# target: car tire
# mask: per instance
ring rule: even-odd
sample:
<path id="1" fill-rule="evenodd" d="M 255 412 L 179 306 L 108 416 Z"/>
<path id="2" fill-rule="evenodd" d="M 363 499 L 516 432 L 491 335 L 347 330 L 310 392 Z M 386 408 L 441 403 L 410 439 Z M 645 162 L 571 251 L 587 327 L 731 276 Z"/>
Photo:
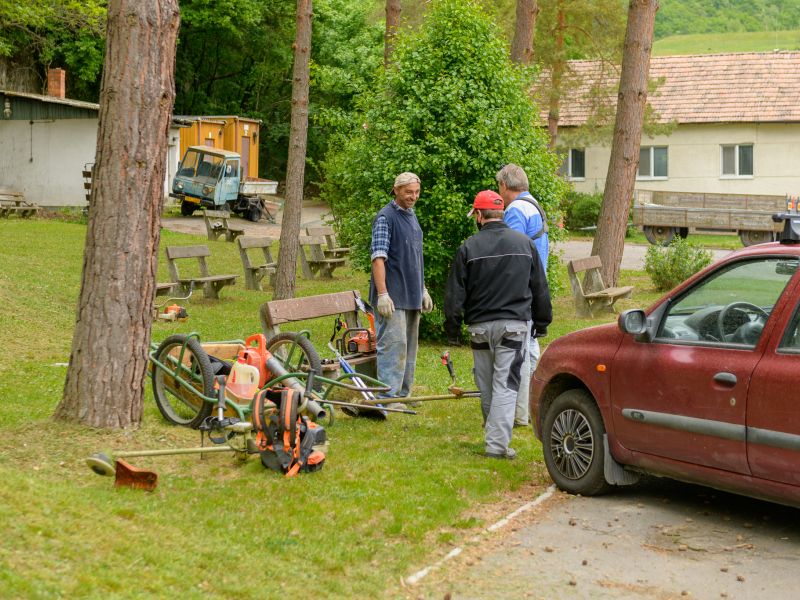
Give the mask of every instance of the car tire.
<path id="1" fill-rule="evenodd" d="M 544 415 L 542 435 L 545 464 L 551 477 L 559 488 L 569 493 L 590 496 L 607 492 L 611 487 L 606 481 L 604 475 L 604 442 L 605 428 L 600 411 L 590 394 L 584 390 L 574 389 L 560 394 L 549 407 Z"/>
<path id="2" fill-rule="evenodd" d="M 183 200 L 180 207 L 181 215 L 185 217 L 192 216 L 195 211 L 197 206 L 195 203 Z"/>

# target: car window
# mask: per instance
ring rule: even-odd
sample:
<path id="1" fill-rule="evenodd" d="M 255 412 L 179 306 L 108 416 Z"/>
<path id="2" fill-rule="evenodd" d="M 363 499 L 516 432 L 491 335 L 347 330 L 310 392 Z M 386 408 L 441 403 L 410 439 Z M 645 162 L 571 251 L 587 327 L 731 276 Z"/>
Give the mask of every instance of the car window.
<path id="1" fill-rule="evenodd" d="M 786 330 L 779 346 L 779 351 L 790 353 L 800 354 L 800 303 L 795 308 L 794 315 Z"/>
<path id="2" fill-rule="evenodd" d="M 797 268 L 797 259 L 765 257 L 734 263 L 713 272 L 681 296 L 668 310 L 658 332 L 657 340 L 667 342 L 681 341 L 708 344 L 754 347 L 758 343 L 765 324 L 775 304 Z"/>

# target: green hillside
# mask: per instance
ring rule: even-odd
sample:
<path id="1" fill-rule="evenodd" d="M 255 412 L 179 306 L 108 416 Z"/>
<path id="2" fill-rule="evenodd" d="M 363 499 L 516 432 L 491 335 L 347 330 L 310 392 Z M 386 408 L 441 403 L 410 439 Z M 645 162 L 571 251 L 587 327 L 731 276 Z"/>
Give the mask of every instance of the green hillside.
<path id="1" fill-rule="evenodd" d="M 655 39 L 659 40 L 670 36 L 679 35 L 736 32 L 782 31 L 792 30 L 800 28 L 800 2 L 796 0 L 668 0 L 660 3 L 655 25 Z"/>
<path id="2" fill-rule="evenodd" d="M 675 55 L 743 52 L 764 52 L 776 50 L 800 50 L 800 28 L 788 31 L 716 33 L 684 35 L 675 35 L 664 38 L 655 42 L 653 48 L 653 55 Z"/>

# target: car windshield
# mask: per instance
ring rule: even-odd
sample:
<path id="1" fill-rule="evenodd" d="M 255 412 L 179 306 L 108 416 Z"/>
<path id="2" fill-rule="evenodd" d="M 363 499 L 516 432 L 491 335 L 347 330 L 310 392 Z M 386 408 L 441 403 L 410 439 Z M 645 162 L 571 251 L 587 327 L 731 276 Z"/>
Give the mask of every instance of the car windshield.
<path id="1" fill-rule="evenodd" d="M 797 259 L 788 262 L 785 258 L 762 257 L 730 264 L 712 273 L 684 294 L 671 306 L 662 322 L 657 339 L 755 346 L 774 306 L 796 269 Z"/>
<path id="2" fill-rule="evenodd" d="M 222 157 L 196 150 L 188 150 L 182 162 L 178 175 L 190 178 L 194 178 L 205 181 L 217 181 L 220 177 L 223 168 L 224 160 Z"/>

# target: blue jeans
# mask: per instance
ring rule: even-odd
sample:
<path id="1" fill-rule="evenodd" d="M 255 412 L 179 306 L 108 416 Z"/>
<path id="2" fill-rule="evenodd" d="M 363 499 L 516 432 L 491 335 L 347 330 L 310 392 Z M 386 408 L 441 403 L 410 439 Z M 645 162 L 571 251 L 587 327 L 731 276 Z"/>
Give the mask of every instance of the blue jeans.
<path id="1" fill-rule="evenodd" d="M 376 311 L 375 317 L 377 345 L 377 378 L 391 388 L 389 392 L 377 394 L 378 397 L 404 397 L 409 396 L 413 385 L 417 351 L 418 347 L 418 330 L 420 315 L 420 310 L 407 310 L 397 309 L 389 319 L 380 316 Z"/>

